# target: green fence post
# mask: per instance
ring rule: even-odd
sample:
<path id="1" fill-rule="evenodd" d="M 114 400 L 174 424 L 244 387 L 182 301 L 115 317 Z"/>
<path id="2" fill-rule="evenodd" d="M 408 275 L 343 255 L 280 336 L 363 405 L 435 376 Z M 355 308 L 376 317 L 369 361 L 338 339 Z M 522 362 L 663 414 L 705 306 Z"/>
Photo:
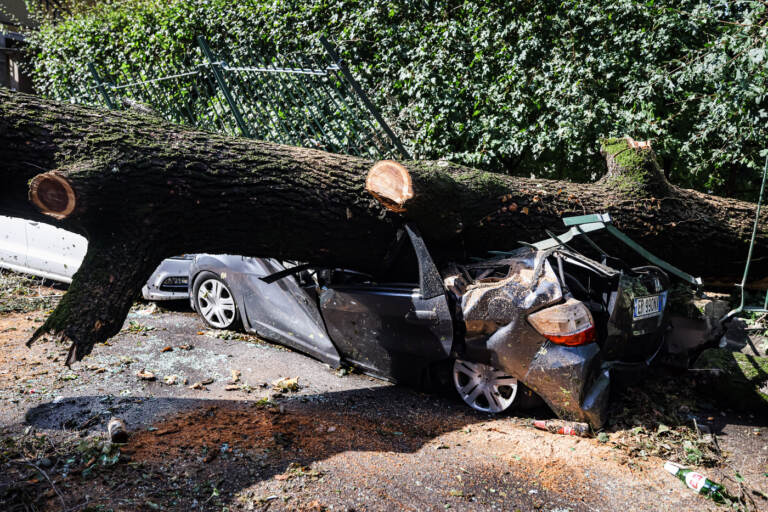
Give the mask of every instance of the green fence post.
<path id="1" fill-rule="evenodd" d="M 101 94 L 108 108 L 114 110 L 115 106 L 105 88 L 101 78 L 94 67 L 93 63 L 88 63 L 88 68 L 94 79 L 96 83 L 96 87 Z"/>
<path id="2" fill-rule="evenodd" d="M 398 137 L 393 132 L 357 82 L 351 74 L 351 73 L 333 47 L 324 36 L 320 36 L 319 41 L 333 61 L 351 85 L 354 91 L 369 111 L 374 117 L 380 126 L 386 133 L 399 151 L 404 159 L 411 160 L 410 154 L 406 151 Z"/>
<path id="3" fill-rule="evenodd" d="M 199 45 L 209 63 L 215 78 L 230 108 L 238 126 L 245 137 L 251 138 L 250 131 L 235 102 L 225 81 L 222 73 L 219 67 L 219 63 L 215 62 L 213 55 L 210 49 L 202 36 L 198 36 L 197 39 Z"/>

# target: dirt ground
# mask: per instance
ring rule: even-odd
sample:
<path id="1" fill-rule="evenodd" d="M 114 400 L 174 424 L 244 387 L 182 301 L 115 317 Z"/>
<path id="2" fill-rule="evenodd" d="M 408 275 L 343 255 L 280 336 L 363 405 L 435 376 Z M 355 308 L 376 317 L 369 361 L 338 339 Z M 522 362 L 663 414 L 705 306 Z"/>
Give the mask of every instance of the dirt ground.
<path id="1" fill-rule="evenodd" d="M 67 348 L 47 339 L 26 349 L 24 342 L 45 317 L 45 311 L 0 313 L 0 510 L 507 510 L 584 511 L 725 510 L 693 493 L 661 468 L 667 457 L 699 467 L 704 473 L 737 489 L 740 478 L 756 492 L 768 492 L 768 435 L 766 417 L 721 410 L 691 391 L 687 377 L 665 371 L 652 373 L 614 396 L 614 420 L 605 433 L 590 439 L 554 435 L 531 428 L 531 419 L 552 417 L 542 409 L 495 417 L 472 411 L 450 395 L 426 394 L 354 373 L 336 371 L 308 357 L 243 335 L 210 331 L 194 313 L 184 310 L 153 312 L 146 304 L 131 313 L 122 332 L 70 369 L 62 365 Z M 131 435 L 125 446 L 107 443 L 105 429 L 111 417 L 123 418 Z M 299 391 L 275 390 L 273 381 L 298 376 Z M 768 502 L 752 491 L 751 510 L 768 510 Z M 136 374 L 141 371 L 154 373 L 155 380 L 141 380 Z"/>

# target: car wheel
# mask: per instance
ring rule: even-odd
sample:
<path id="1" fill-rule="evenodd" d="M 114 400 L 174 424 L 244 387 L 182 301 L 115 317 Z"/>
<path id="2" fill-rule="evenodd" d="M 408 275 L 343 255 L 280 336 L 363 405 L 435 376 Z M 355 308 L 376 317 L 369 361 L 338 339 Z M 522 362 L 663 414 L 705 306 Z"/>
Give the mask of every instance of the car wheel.
<path id="1" fill-rule="evenodd" d="M 517 396 L 518 386 L 517 379 L 489 365 L 457 359 L 453 366 L 453 377 L 454 385 L 459 395 L 466 404 L 479 411 L 491 413 L 500 413 L 506 410 L 514 403 Z"/>
<path id="2" fill-rule="evenodd" d="M 209 326 L 219 329 L 229 329 L 235 326 L 238 316 L 237 308 L 233 294 L 225 282 L 216 274 L 209 272 L 201 272 L 195 280 L 193 291 L 195 303 L 195 309 Z"/>

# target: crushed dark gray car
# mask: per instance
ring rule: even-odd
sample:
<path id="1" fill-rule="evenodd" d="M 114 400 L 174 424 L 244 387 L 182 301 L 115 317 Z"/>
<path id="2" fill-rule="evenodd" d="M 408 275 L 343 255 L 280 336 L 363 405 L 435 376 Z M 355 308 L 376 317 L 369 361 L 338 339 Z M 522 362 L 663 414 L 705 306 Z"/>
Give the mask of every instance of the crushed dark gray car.
<path id="1" fill-rule="evenodd" d="M 609 216 L 583 217 L 568 233 L 470 264 L 452 264 L 439 272 L 415 226 L 406 225 L 407 240 L 391 267 L 395 280 L 344 269 L 319 268 L 267 259 L 225 255 L 198 255 L 190 268 L 190 299 L 193 306 L 213 328 L 239 328 L 296 349 L 335 367 L 345 362 L 367 373 L 390 381 L 421 384 L 449 365 L 454 387 L 465 403 L 478 410 L 497 414 L 521 402 L 524 389 L 537 393 L 560 418 L 589 422 L 595 428 L 605 423 L 612 371 L 618 367 L 648 364 L 661 350 L 668 325 L 667 300 L 670 279 L 661 266 L 685 278 L 694 279 L 648 254 L 627 239 L 619 239 L 659 265 L 631 267 L 602 253 L 600 263 L 571 248 L 567 243 L 576 235 L 611 226 Z"/>

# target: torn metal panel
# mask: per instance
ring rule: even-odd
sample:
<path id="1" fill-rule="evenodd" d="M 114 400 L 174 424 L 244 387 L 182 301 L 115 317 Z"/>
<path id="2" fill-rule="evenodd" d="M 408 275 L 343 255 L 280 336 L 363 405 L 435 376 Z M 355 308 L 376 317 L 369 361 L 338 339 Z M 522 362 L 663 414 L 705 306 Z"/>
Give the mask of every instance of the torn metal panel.
<path id="1" fill-rule="evenodd" d="M 547 342 L 542 346 L 530 363 L 530 369 L 521 380 L 529 387 L 539 394 L 556 414 L 562 419 L 588 422 L 594 427 L 600 427 L 604 423 L 607 404 L 609 379 L 595 390 L 588 386 L 599 369 L 600 359 L 599 355 L 600 349 L 596 343 L 575 347 L 560 346 Z M 585 409 L 584 402 L 589 396 L 589 409 Z"/>
<path id="2" fill-rule="evenodd" d="M 331 337 L 346 360 L 371 374 L 398 382 L 418 383 L 425 369 L 432 363 L 450 358 L 454 341 L 453 320 L 440 275 L 417 229 L 411 225 L 406 225 L 405 230 L 412 244 L 417 259 L 419 284 L 394 283 L 380 284 L 367 277 L 350 271 L 334 270 L 329 277 L 329 282 L 320 289 L 320 307 Z"/>
<path id="3" fill-rule="evenodd" d="M 479 276 L 472 282 L 467 284 L 461 298 L 461 304 L 465 322 L 479 320 L 497 322 L 503 324 L 521 311 L 533 310 L 556 302 L 562 298 L 562 292 L 557 277 L 546 259 L 546 253 L 523 248 L 519 257 L 510 257 L 470 266 L 463 267 L 468 272 Z"/>

